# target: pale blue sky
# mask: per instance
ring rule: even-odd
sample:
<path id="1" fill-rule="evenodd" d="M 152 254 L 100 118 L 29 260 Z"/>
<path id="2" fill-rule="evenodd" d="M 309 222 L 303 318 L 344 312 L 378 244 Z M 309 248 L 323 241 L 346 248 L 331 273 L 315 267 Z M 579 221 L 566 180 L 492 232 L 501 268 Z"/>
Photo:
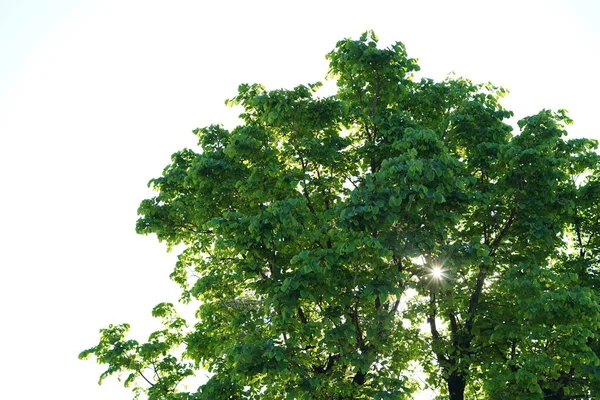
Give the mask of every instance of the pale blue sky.
<path id="1" fill-rule="evenodd" d="M 78 362 L 76 353 L 96 342 L 98 329 L 110 323 L 131 322 L 140 333 L 148 331 L 151 307 L 160 301 L 177 299 L 177 287 L 167 279 L 174 261 L 154 239 L 134 234 L 137 204 L 148 195 L 145 182 L 159 174 L 175 150 L 195 144 L 191 129 L 213 123 L 234 124 L 237 111 L 223 106 L 241 82 L 259 82 L 273 88 L 323 80 L 327 67 L 324 57 L 338 40 L 373 28 L 384 44 L 398 40 L 405 43 L 410 56 L 418 58 L 424 76 L 440 78 L 452 70 L 476 81 L 491 81 L 512 90 L 505 103 L 519 118 L 543 108 L 567 108 L 575 120 L 573 135 L 600 138 L 596 117 L 600 87 L 600 1 L 309 1 L 289 3 L 280 1 L 225 1 L 221 2 L 104 0 L 0 0 L 0 165 L 1 169 L 0 298 L 3 319 L 0 341 L 5 346 L 0 371 L 9 398 L 128 399 L 130 394 L 110 382 L 99 388 L 95 383 L 100 369 L 91 362 Z"/>

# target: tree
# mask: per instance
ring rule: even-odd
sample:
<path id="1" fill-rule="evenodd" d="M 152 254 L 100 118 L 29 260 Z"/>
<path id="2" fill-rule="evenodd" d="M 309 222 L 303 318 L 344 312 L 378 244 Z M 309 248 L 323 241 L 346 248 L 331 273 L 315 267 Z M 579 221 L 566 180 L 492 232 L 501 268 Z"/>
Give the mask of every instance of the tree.
<path id="1" fill-rule="evenodd" d="M 318 97 L 319 83 L 280 91 L 244 83 L 229 104 L 241 106 L 243 124 L 230 131 L 216 125 L 194 131 L 200 143 L 197 151 L 185 149 L 174 154 L 162 176 L 149 183 L 159 194 L 140 203 L 137 232 L 155 235 L 170 246 L 183 245 L 171 278 L 181 286 L 183 302 L 197 304 L 197 319 L 192 326 L 178 316 L 172 304 L 160 304 L 152 311 L 165 325 L 144 343 L 126 338 L 127 323 L 102 330 L 99 344 L 81 353 L 82 359 L 92 355 L 108 367 L 101 380 L 114 373 L 127 374 L 125 384 L 153 399 L 408 399 L 419 387 L 414 375 L 417 367 L 426 372 L 429 382 L 453 400 L 466 398 L 573 399 L 600 395 L 600 305 L 598 268 L 600 243 L 600 172 L 595 140 L 566 138 L 567 113 L 544 110 L 519 122 L 516 136 L 507 121 L 513 114 L 499 105 L 505 89 L 451 76 L 441 82 L 413 77 L 419 68 L 400 42 L 381 50 L 373 33 L 368 31 L 357 40 L 344 39 L 328 55 L 331 76 L 337 80 L 337 95 Z M 211 372 L 211 378 L 192 393 L 180 389 L 180 382 L 202 367 Z"/>

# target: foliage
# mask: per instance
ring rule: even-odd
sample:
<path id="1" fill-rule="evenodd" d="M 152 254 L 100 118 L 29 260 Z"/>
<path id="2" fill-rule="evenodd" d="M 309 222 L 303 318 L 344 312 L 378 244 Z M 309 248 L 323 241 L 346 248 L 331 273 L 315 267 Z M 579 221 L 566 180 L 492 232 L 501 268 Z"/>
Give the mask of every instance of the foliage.
<path id="1" fill-rule="evenodd" d="M 566 138 L 567 113 L 545 110 L 519 121 L 516 136 L 507 121 L 513 114 L 500 105 L 505 89 L 452 76 L 440 82 L 413 77 L 419 68 L 400 42 L 381 50 L 373 33 L 368 31 L 357 40 L 344 39 L 328 55 L 331 77 L 338 81 L 337 95 L 318 97 L 319 84 L 276 90 L 244 83 L 229 104 L 243 107 L 242 124 L 230 131 L 216 125 L 196 130 L 200 149 L 176 152 L 162 176 L 149 183 L 159 194 L 140 203 L 137 231 L 183 248 L 171 278 L 182 286 L 182 301 L 197 305 L 196 321 L 189 327 L 168 304 L 158 305 L 153 314 L 163 319 L 165 329 L 152 334 L 147 343 L 126 339 L 127 324 L 102 329 L 100 344 L 80 354 L 83 359 L 91 355 L 109 367 L 100 380 L 113 373 L 126 374 L 125 384 L 153 399 L 409 399 L 419 387 L 414 366 L 425 371 L 429 383 L 453 399 L 475 398 L 561 399 L 600 396 L 600 308 L 598 267 L 600 242 L 600 178 L 595 140 Z M 190 393 L 181 388 L 181 381 L 203 367 L 212 374 L 209 380 Z"/>

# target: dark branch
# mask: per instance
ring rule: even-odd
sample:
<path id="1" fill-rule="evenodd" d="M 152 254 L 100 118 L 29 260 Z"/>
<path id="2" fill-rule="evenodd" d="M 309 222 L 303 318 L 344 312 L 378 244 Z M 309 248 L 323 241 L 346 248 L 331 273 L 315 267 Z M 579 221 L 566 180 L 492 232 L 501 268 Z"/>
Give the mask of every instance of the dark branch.
<path id="1" fill-rule="evenodd" d="M 516 217 L 516 212 L 517 208 L 513 207 L 510 215 L 494 239 L 490 246 L 490 251 L 489 255 L 491 256 L 495 254 L 497 247 L 500 243 L 514 222 Z"/>
<path id="2" fill-rule="evenodd" d="M 441 337 L 438 330 L 437 331 L 436 318 L 435 297 L 434 293 L 430 293 L 430 312 L 428 316 L 428 321 L 433 340 L 436 341 L 440 341 Z M 449 363 L 449 359 L 445 355 L 440 352 L 435 352 L 436 357 L 440 365 L 444 365 Z"/>
<path id="3" fill-rule="evenodd" d="M 297 311 L 299 319 L 303 324 L 307 324 L 307 319 L 304 313 L 302 308 L 299 306 L 298 305 Z"/>
<path id="4" fill-rule="evenodd" d="M 329 354 L 328 359 L 325 366 L 313 366 L 313 369 L 315 373 L 321 373 L 323 374 L 328 372 L 333 369 L 334 366 L 336 361 L 341 358 L 341 354 Z"/>

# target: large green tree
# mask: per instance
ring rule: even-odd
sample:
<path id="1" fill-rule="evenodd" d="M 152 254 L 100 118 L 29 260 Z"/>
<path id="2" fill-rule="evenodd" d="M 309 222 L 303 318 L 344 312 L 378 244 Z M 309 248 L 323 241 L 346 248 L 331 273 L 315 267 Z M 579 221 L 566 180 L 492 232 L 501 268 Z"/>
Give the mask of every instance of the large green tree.
<path id="1" fill-rule="evenodd" d="M 519 121 L 516 135 L 507 121 L 513 114 L 499 105 L 505 89 L 453 77 L 440 81 L 413 78 L 419 68 L 400 42 L 382 50 L 371 31 L 356 40 L 343 39 L 329 55 L 330 74 L 339 87 L 334 96 L 318 97 L 319 84 L 270 91 L 259 85 L 243 85 L 229 103 L 243 107 L 242 124 L 230 131 L 216 125 L 196 130 L 199 149 L 177 151 L 161 177 L 150 181 L 158 195 L 141 203 L 137 231 L 183 249 L 171 277 L 182 286 L 182 300 L 197 307 L 196 321 L 185 322 L 170 303 L 157 305 L 152 314 L 163 319 L 164 327 L 142 343 L 127 337 L 128 324 L 114 325 L 102 330 L 99 344 L 81 353 L 109 366 L 101 379 L 114 373 L 127 375 L 125 384 L 153 399 L 409 399 L 419 387 L 416 375 L 426 373 L 428 382 L 450 398 L 582 399 L 600 395 L 600 305 L 598 268 L 600 243 L 600 174 L 595 140 L 566 138 L 565 126 L 571 122 L 564 111 L 543 111 Z M 210 380 L 187 392 L 180 383 L 200 369 L 209 370 Z"/>

